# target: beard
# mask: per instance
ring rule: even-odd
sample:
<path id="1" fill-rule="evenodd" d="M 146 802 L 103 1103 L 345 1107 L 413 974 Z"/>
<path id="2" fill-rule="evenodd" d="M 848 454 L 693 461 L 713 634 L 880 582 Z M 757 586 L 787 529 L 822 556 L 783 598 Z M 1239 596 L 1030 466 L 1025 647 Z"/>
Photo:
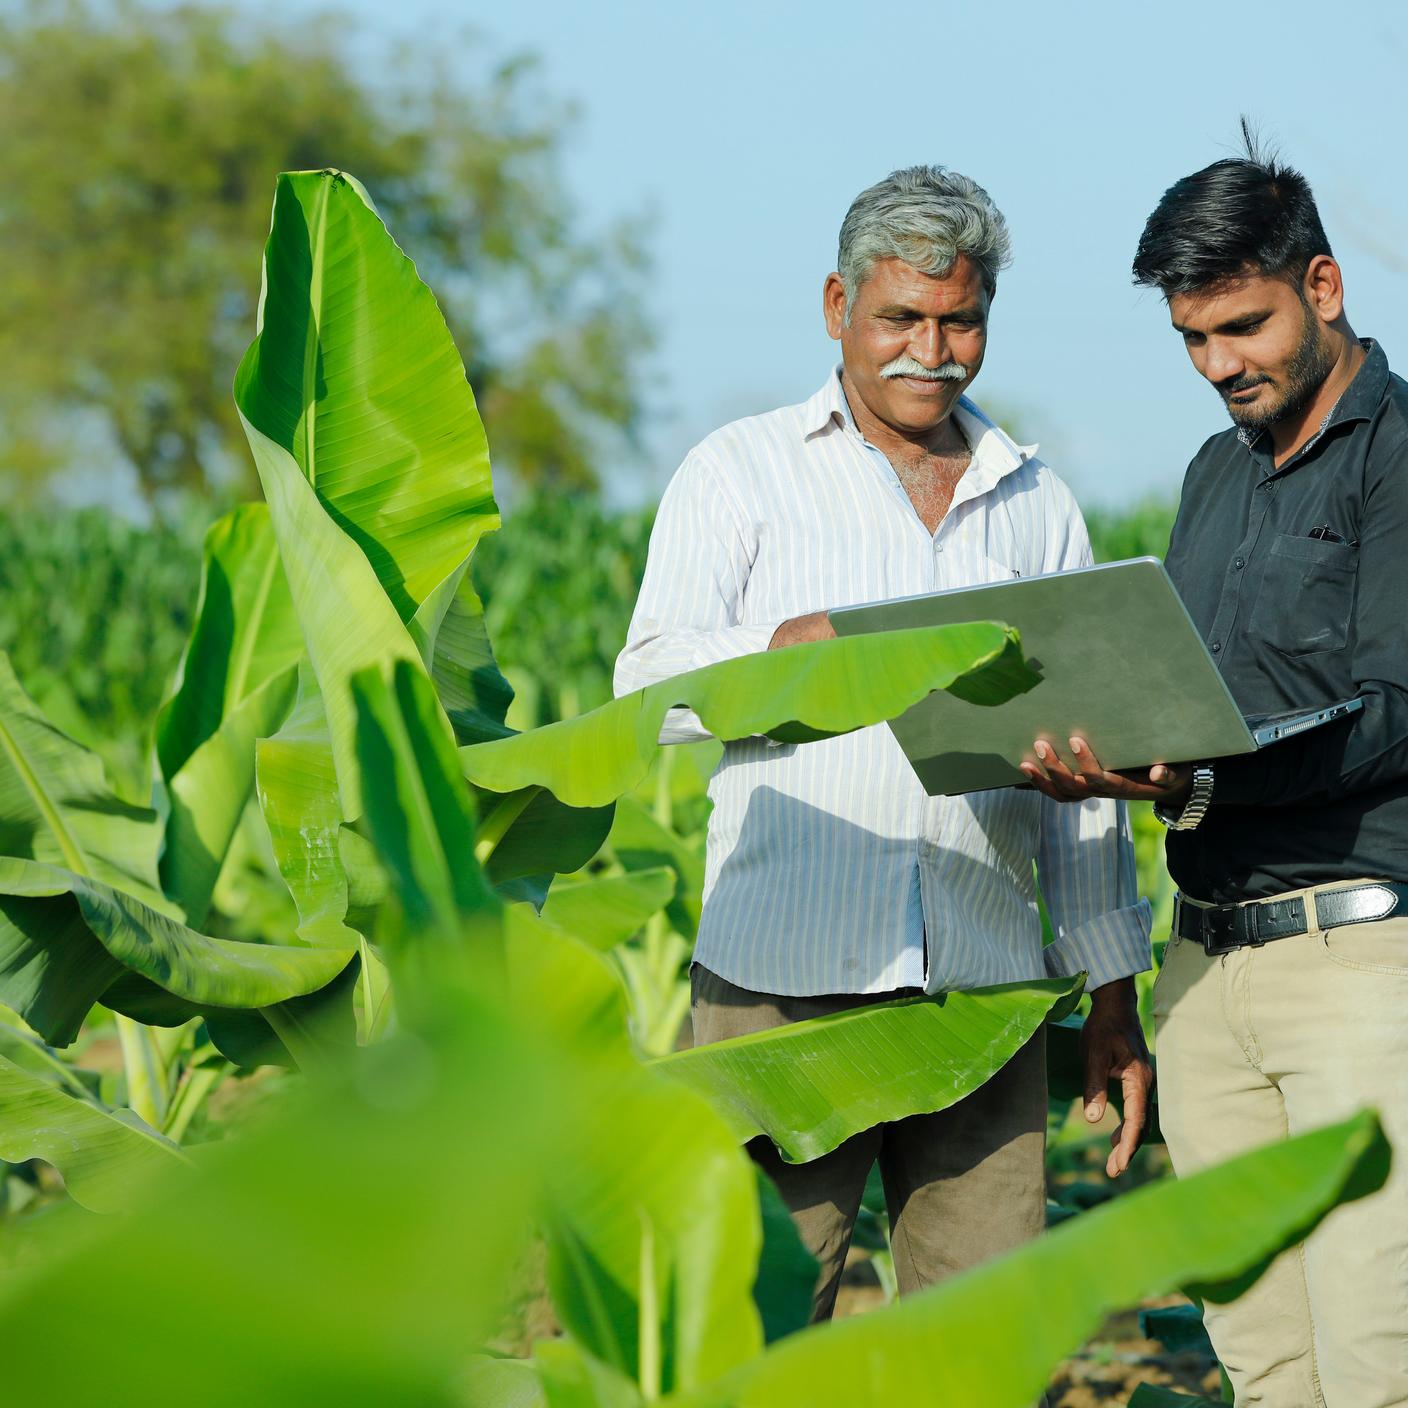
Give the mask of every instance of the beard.
<path id="1" fill-rule="evenodd" d="M 1319 327 L 1308 306 L 1303 304 L 1304 314 L 1301 338 L 1280 382 L 1280 393 L 1250 406 L 1235 406 L 1227 400 L 1228 396 L 1261 384 L 1278 386 L 1278 382 L 1269 376 L 1241 377 L 1218 386 L 1231 419 L 1240 429 L 1261 430 L 1298 413 L 1313 399 L 1333 367 L 1334 355 L 1332 348 L 1321 336 Z"/>

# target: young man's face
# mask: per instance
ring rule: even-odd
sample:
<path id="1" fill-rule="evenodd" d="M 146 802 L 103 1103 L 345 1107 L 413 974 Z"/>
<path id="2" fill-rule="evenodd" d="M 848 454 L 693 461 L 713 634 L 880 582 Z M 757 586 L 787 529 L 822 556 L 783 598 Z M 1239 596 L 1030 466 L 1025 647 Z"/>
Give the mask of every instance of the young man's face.
<path id="1" fill-rule="evenodd" d="M 1341 313 L 1338 304 L 1330 311 L 1316 291 L 1283 278 L 1258 273 L 1204 290 L 1171 295 L 1168 301 L 1173 327 L 1181 334 L 1193 365 L 1219 392 L 1233 421 L 1240 426 L 1260 430 L 1294 414 L 1313 398 L 1335 360 L 1326 327 Z"/>
<path id="2" fill-rule="evenodd" d="M 961 254 L 945 276 L 925 274 L 896 258 L 878 260 L 856 293 L 847 326 L 844 290 L 838 274 L 829 276 L 823 296 L 829 334 L 841 342 L 845 370 L 872 415 L 900 433 L 912 435 L 934 430 L 947 418 L 958 398 L 980 369 L 985 354 L 989 300 L 978 263 Z"/>

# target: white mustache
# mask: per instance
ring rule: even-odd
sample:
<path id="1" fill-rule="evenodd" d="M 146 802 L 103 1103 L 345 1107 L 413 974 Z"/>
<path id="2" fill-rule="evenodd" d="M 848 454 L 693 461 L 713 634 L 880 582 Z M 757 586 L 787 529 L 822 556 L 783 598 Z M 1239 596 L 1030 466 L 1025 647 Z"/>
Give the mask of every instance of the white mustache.
<path id="1" fill-rule="evenodd" d="M 903 354 L 880 368 L 879 375 L 883 378 L 890 379 L 906 377 L 931 381 L 962 380 L 968 376 L 968 369 L 959 363 L 946 363 L 934 368 L 927 367 L 907 354 Z"/>

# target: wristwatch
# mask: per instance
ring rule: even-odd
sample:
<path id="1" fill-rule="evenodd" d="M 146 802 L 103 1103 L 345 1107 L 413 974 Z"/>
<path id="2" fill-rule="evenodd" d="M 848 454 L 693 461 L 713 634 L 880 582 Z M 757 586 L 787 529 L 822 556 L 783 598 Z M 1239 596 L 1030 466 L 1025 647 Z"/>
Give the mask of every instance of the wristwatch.
<path id="1" fill-rule="evenodd" d="M 1211 764 L 1196 764 L 1193 768 L 1191 793 L 1180 812 L 1171 815 L 1161 803 L 1156 803 L 1153 809 L 1157 819 L 1171 830 L 1190 830 L 1196 828 L 1203 819 L 1210 804 L 1213 792 L 1214 776 Z"/>

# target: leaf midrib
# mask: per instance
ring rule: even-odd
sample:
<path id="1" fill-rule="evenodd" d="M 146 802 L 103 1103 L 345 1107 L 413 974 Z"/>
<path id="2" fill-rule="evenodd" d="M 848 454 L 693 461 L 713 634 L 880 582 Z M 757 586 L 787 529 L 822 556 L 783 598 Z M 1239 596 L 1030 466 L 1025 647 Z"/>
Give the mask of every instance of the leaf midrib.
<path id="1" fill-rule="evenodd" d="M 302 386 L 304 457 L 304 471 L 310 485 L 316 486 L 317 473 L 315 464 L 317 403 L 317 368 L 324 289 L 324 263 L 326 247 L 326 232 L 332 178 L 324 173 L 317 187 L 317 216 L 311 244 L 312 260 L 309 279 L 310 314 L 303 358 Z"/>
<path id="2" fill-rule="evenodd" d="M 4 717 L 0 714 L 0 744 L 56 841 L 69 869 L 78 874 L 86 876 L 90 875 L 87 859 L 76 839 L 67 828 L 56 805 L 42 786 L 38 777 L 18 744 Z"/>
<path id="3" fill-rule="evenodd" d="M 227 710 L 243 701 L 255 645 L 272 589 L 275 568 L 278 561 L 277 545 L 267 540 L 265 568 L 251 607 L 247 628 L 236 648 L 227 699 Z"/>

